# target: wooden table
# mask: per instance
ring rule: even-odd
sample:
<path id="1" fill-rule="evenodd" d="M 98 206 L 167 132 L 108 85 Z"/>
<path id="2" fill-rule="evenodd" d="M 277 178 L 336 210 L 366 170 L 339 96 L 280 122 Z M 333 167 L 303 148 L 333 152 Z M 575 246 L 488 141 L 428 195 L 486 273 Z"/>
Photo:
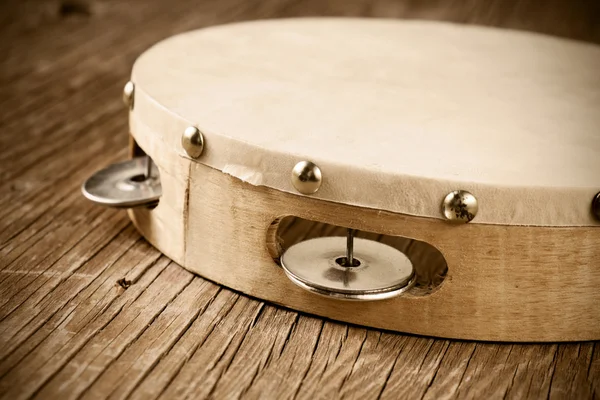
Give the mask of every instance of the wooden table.
<path id="1" fill-rule="evenodd" d="M 0 4 L 0 105 L 0 395 L 7 399 L 34 398 L 237 398 L 483 398 L 600 398 L 600 354 L 595 343 L 513 345 L 451 341 L 395 334 L 323 320 L 260 302 L 213 284 L 182 269 L 144 241 L 130 223 L 124 211 L 98 207 L 83 199 L 79 184 L 97 168 L 127 157 L 127 114 L 121 102 L 121 90 L 135 58 L 151 44 L 177 32 L 235 20 L 306 15 L 366 15 L 382 17 L 432 18 L 540 31 L 600 43 L 600 2 L 494 0 L 480 1 L 305 1 L 292 0 L 136 1 L 32 0 Z"/>

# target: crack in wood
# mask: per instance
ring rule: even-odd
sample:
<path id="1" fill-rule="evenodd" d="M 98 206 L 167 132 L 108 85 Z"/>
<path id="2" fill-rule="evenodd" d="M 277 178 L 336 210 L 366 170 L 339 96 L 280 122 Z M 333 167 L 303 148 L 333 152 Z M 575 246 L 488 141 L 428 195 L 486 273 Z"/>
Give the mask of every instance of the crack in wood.
<path id="1" fill-rule="evenodd" d="M 250 324 L 250 329 L 254 328 L 259 318 L 260 318 L 265 307 L 265 303 L 264 302 L 260 302 L 259 306 L 255 314 L 252 319 L 251 323 Z"/>
<path id="2" fill-rule="evenodd" d="M 295 392 L 292 397 L 293 400 L 295 400 L 297 397 L 299 393 L 302 388 L 304 380 L 309 372 L 315 357 L 315 354 L 319 345 L 322 336 L 324 325 L 325 327 L 325 322 L 321 320 L 319 331 L 317 335 L 317 339 L 312 349 L 312 352 L 311 359 L 305 373 L 304 374 L 300 384 Z"/>
<path id="3" fill-rule="evenodd" d="M 590 357 L 590 362 L 589 362 L 587 370 L 587 374 L 588 380 L 591 380 L 591 370 L 594 358 L 594 354 L 597 343 L 598 342 L 594 342 L 592 345 L 592 349 Z"/>
<path id="4" fill-rule="evenodd" d="M 429 381 L 426 388 L 421 397 L 421 400 L 423 400 L 427 394 L 427 393 L 432 386 L 436 378 L 443 361 L 450 347 L 450 342 L 446 341 L 444 350 L 439 360 L 434 373 L 430 380 Z"/>
<path id="5" fill-rule="evenodd" d="M 279 352 L 279 357 L 281 357 L 287 346 L 289 342 L 291 336 L 295 330 L 296 327 L 300 317 L 300 313 L 295 313 L 295 316 L 293 321 L 288 330 L 283 344 L 280 353 Z"/>
<path id="6" fill-rule="evenodd" d="M 365 330 L 363 339 L 359 348 L 359 350 L 356 357 L 353 362 L 352 366 L 349 371 L 349 372 L 342 380 L 339 386 L 338 390 L 341 392 L 342 389 L 352 374 L 355 368 L 357 362 L 360 357 L 363 348 L 368 336 L 368 331 Z"/>
<path id="7" fill-rule="evenodd" d="M 554 377 L 554 375 L 556 371 L 557 359 L 559 350 L 559 346 L 557 345 L 556 344 L 551 367 L 550 380 L 548 388 L 547 399 L 550 399 L 552 390 L 552 385 Z"/>
<path id="8" fill-rule="evenodd" d="M 462 373 L 458 382 L 458 383 L 454 389 L 454 393 L 458 394 L 461 386 L 463 382 L 465 376 L 469 368 L 469 366 L 477 348 L 477 346 L 473 345 L 473 348 L 468 357 L 467 362 Z"/>
<path id="9" fill-rule="evenodd" d="M 389 369 L 388 373 L 387 373 L 383 384 L 377 396 L 377 400 L 381 399 L 385 390 L 387 387 L 398 360 L 402 353 L 403 348 L 405 344 L 402 344 L 392 364 Z M 426 354 L 423 360 L 425 359 L 427 354 Z M 419 370 L 419 372 L 421 367 L 420 365 Z"/>
<path id="10" fill-rule="evenodd" d="M 519 365 L 517 365 L 511 379 L 511 381 L 506 390 L 503 396 L 503 399 L 506 399 L 510 391 L 514 385 L 516 375 L 517 375 L 519 369 Z"/>

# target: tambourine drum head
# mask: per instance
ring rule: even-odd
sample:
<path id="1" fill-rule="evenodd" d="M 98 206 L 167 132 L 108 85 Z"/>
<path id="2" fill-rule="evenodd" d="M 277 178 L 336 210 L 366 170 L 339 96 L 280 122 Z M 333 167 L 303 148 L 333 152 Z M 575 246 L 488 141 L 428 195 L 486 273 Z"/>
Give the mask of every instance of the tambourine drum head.
<path id="1" fill-rule="evenodd" d="M 290 164 L 307 158 L 320 166 L 328 182 L 314 196 L 327 200 L 440 219 L 439 198 L 458 187 L 477 193 L 482 206 L 475 223 L 558 226 L 590 225 L 589 201 L 598 188 L 600 137 L 600 96 L 599 92 L 600 50 L 592 45 L 528 33 L 453 24 L 360 19 L 307 19 L 237 23 L 186 33 L 161 42 L 142 55 L 133 68 L 133 78 L 138 88 L 136 107 L 145 107 L 145 98 L 151 98 L 158 113 L 168 112 L 198 126 L 207 141 L 207 150 L 198 161 L 249 182 L 297 194 L 289 179 Z M 573 206 L 584 198 L 588 208 Z M 139 123 L 152 125 L 152 117 Z"/>

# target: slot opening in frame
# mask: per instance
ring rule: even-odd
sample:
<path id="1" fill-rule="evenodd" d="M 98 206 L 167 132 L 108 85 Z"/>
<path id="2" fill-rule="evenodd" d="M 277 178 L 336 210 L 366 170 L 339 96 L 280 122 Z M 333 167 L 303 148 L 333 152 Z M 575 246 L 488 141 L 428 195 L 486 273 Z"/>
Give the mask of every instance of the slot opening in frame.
<path id="1" fill-rule="evenodd" d="M 137 175 L 131 178 L 131 181 L 135 182 L 142 183 L 148 178 L 146 175 L 152 175 L 154 179 L 158 180 L 160 183 L 160 172 L 158 167 L 151 158 L 147 154 L 138 144 L 132 135 L 130 133 L 129 138 L 129 157 L 130 159 L 146 157 L 147 159 L 147 164 L 148 168 L 144 174 Z M 160 197 L 159 199 L 145 206 L 147 209 L 151 210 L 157 207 L 160 201 Z"/>
<path id="2" fill-rule="evenodd" d="M 370 240 L 385 244 L 401 252 L 408 257 L 414 268 L 415 280 L 414 285 L 405 293 L 414 296 L 427 296 L 438 290 L 445 280 L 448 274 L 447 262 L 441 252 L 431 244 L 411 238 L 379 234 L 374 232 L 356 231 L 355 238 Z M 285 216 L 273 222 L 271 227 L 276 229 L 270 237 L 274 239 L 273 243 L 268 244 L 269 251 L 276 263 L 281 266 L 280 257 L 291 247 L 297 244 L 311 239 L 329 237 L 343 237 L 347 235 L 348 228 L 300 218 L 293 216 Z M 341 248 L 341 253 L 345 250 Z"/>

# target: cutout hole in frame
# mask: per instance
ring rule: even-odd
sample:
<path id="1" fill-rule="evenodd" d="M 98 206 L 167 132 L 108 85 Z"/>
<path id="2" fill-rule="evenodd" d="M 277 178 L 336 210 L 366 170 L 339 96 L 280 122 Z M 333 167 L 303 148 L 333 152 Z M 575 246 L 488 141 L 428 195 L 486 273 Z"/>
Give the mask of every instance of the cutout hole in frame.
<path id="1" fill-rule="evenodd" d="M 146 152 L 138 145 L 134 137 L 129 133 L 129 158 L 145 157 L 148 156 Z M 130 179 L 134 182 L 142 182 L 146 179 L 144 175 L 138 175 Z M 160 180 L 160 171 L 157 165 L 153 161 L 155 171 L 152 173 L 157 175 L 157 179 Z M 147 209 L 151 210 L 157 207 L 161 199 L 151 204 L 146 206 Z"/>
<path id="2" fill-rule="evenodd" d="M 427 296 L 438 290 L 446 279 L 448 274 L 447 262 L 441 252 L 431 244 L 407 237 L 386 235 L 363 231 L 356 231 L 356 237 L 372 240 L 386 244 L 404 253 L 412 263 L 416 277 L 415 285 L 405 293 L 415 296 Z M 308 220 L 293 216 L 286 216 L 272 222 L 271 227 L 276 230 L 269 235 L 274 238 L 274 242 L 267 245 L 275 262 L 280 265 L 280 256 L 293 245 L 314 238 L 337 236 L 345 236 L 347 232 L 346 227 L 332 225 L 316 221 Z"/>

